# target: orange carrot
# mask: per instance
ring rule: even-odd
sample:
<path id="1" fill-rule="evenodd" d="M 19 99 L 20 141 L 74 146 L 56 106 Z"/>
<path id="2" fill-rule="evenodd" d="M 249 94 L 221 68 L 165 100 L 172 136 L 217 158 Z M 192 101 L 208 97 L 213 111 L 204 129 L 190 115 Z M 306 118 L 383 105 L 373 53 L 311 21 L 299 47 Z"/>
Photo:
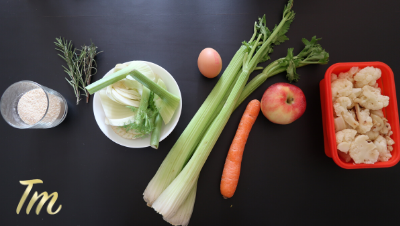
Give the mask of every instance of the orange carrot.
<path id="1" fill-rule="evenodd" d="M 230 198 L 234 195 L 238 182 L 240 174 L 242 157 L 246 142 L 251 129 L 260 111 L 260 101 L 256 100 L 252 100 L 247 106 L 245 111 L 242 117 L 236 133 L 229 150 L 226 160 L 221 180 L 220 189 L 222 194 L 224 198 Z"/>

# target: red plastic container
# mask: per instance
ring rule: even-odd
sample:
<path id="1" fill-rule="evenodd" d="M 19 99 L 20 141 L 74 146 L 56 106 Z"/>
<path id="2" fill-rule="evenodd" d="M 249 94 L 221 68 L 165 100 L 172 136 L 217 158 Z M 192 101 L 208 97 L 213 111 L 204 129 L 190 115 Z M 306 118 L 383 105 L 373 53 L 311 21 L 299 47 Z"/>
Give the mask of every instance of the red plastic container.
<path id="1" fill-rule="evenodd" d="M 400 143 L 399 122 L 396 92 L 393 72 L 389 66 L 381 62 L 351 62 L 347 63 L 337 63 L 329 67 L 325 74 L 325 78 L 320 83 L 320 89 L 322 113 L 324 136 L 325 155 L 333 159 L 336 164 L 343 168 L 348 169 L 371 168 L 380 168 L 391 167 L 398 163 L 400 159 Z M 377 162 L 374 164 L 354 164 L 353 162 L 347 163 L 338 156 L 334 123 L 334 113 L 331 89 L 331 74 L 333 73 L 338 75 L 341 72 L 345 72 L 349 71 L 351 67 L 358 67 L 361 69 L 368 66 L 372 66 L 376 68 L 380 68 L 382 72 L 382 76 L 377 82 L 382 90 L 382 94 L 389 97 L 389 105 L 383 109 L 384 114 L 392 128 L 393 133 L 391 137 L 395 143 L 393 146 L 392 157 L 388 162 Z"/>

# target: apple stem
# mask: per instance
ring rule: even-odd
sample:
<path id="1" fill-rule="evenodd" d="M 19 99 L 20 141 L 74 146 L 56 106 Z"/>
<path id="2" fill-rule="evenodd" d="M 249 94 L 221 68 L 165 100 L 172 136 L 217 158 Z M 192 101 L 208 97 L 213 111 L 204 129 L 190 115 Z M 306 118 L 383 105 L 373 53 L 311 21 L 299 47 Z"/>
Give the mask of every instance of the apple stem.
<path id="1" fill-rule="evenodd" d="M 286 101 L 289 105 L 290 104 L 294 101 L 294 98 L 292 97 L 288 97 Z"/>

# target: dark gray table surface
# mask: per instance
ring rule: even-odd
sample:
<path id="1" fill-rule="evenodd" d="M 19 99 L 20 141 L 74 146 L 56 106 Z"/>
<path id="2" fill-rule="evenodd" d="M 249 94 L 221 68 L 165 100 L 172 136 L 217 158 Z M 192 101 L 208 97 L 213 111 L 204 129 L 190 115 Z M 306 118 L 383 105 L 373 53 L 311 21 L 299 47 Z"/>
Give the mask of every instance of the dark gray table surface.
<path id="1" fill-rule="evenodd" d="M 142 198 L 143 191 L 168 152 L 215 84 L 218 79 L 207 79 L 200 75 L 197 66 L 198 53 L 205 47 L 215 48 L 221 55 L 224 69 L 242 42 L 250 38 L 254 20 L 266 13 L 268 27 L 272 27 L 280 21 L 285 0 L 270 1 L 153 1 L 98 1 L 2 0 L 0 4 L 0 93 L 13 83 L 22 80 L 32 80 L 58 91 L 69 101 L 69 111 L 66 120 L 56 128 L 44 130 L 20 130 L 10 127 L 4 120 L 0 120 L 1 153 L 0 158 L 0 225 L 80 225 L 168 225 L 154 210 L 146 206 Z M 245 106 L 240 106 L 231 117 L 200 174 L 195 208 L 189 225 L 397 225 L 400 200 L 400 165 L 385 169 L 346 170 L 337 166 L 324 152 L 319 83 L 328 67 L 336 62 L 383 61 L 391 67 L 399 81 L 399 1 L 346 0 L 326 1 L 304 0 L 295 2 L 296 17 L 288 33 L 290 40 L 276 47 L 270 58 L 276 59 L 286 55 L 287 48 L 294 47 L 296 53 L 302 49 L 301 38 L 322 37 L 321 45 L 330 53 L 330 64 L 304 67 L 298 70 L 302 78 L 295 84 L 305 92 L 308 106 L 305 114 L 292 124 L 284 126 L 272 124 L 261 113 L 252 130 L 246 146 L 239 185 L 234 198 L 223 200 L 219 191 L 220 178 L 227 152 Z M 143 60 L 153 62 L 163 67 L 173 75 L 182 91 L 183 109 L 177 128 L 160 145 L 160 149 L 129 149 L 114 143 L 101 132 L 94 119 L 92 103 L 75 105 L 75 98 L 71 88 L 65 80 L 66 75 L 61 66 L 64 62 L 58 57 L 53 41 L 60 36 L 72 40 L 77 47 L 92 41 L 103 51 L 98 57 L 98 74 L 92 79 L 97 80 L 117 63 L 133 60 Z M 59 196 L 55 206 L 62 205 L 61 211 L 55 215 L 48 215 L 44 206 L 39 216 L 34 213 L 36 205 L 28 216 L 25 212 L 27 203 L 34 191 L 58 192 Z M 25 188 L 18 181 L 40 178 L 45 183 L 34 186 L 20 214 L 16 214 L 16 208 Z M 281 74 L 268 80 L 248 98 L 260 98 L 266 88 L 277 82 L 286 82 L 285 75 Z"/>

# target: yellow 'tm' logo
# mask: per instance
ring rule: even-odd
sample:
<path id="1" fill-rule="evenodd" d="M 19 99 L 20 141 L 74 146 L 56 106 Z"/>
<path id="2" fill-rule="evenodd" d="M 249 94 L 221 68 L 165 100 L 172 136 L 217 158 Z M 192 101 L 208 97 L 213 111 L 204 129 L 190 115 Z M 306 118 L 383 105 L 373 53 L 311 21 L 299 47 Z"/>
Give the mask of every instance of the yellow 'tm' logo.
<path id="1" fill-rule="evenodd" d="M 38 216 L 43 206 L 46 202 L 47 200 L 51 198 L 51 199 L 47 206 L 47 212 L 52 215 L 57 214 L 61 209 L 62 205 L 59 205 L 58 209 L 54 212 L 53 213 L 52 208 L 56 201 L 58 197 L 58 193 L 56 192 L 51 193 L 49 196 L 47 192 L 43 192 L 39 195 L 38 196 L 38 192 L 35 192 L 30 201 L 27 207 L 26 212 L 29 215 L 30 211 L 37 200 L 41 197 L 42 197 L 36 208 L 36 213 Z M 16 210 L 16 212 L 18 215 L 27 197 L 32 189 L 33 185 L 36 184 L 43 183 L 43 181 L 39 179 L 36 179 L 32 180 L 21 181 L 19 182 L 23 185 L 27 185 L 27 187 L 21 198 L 21 199 Z"/>

